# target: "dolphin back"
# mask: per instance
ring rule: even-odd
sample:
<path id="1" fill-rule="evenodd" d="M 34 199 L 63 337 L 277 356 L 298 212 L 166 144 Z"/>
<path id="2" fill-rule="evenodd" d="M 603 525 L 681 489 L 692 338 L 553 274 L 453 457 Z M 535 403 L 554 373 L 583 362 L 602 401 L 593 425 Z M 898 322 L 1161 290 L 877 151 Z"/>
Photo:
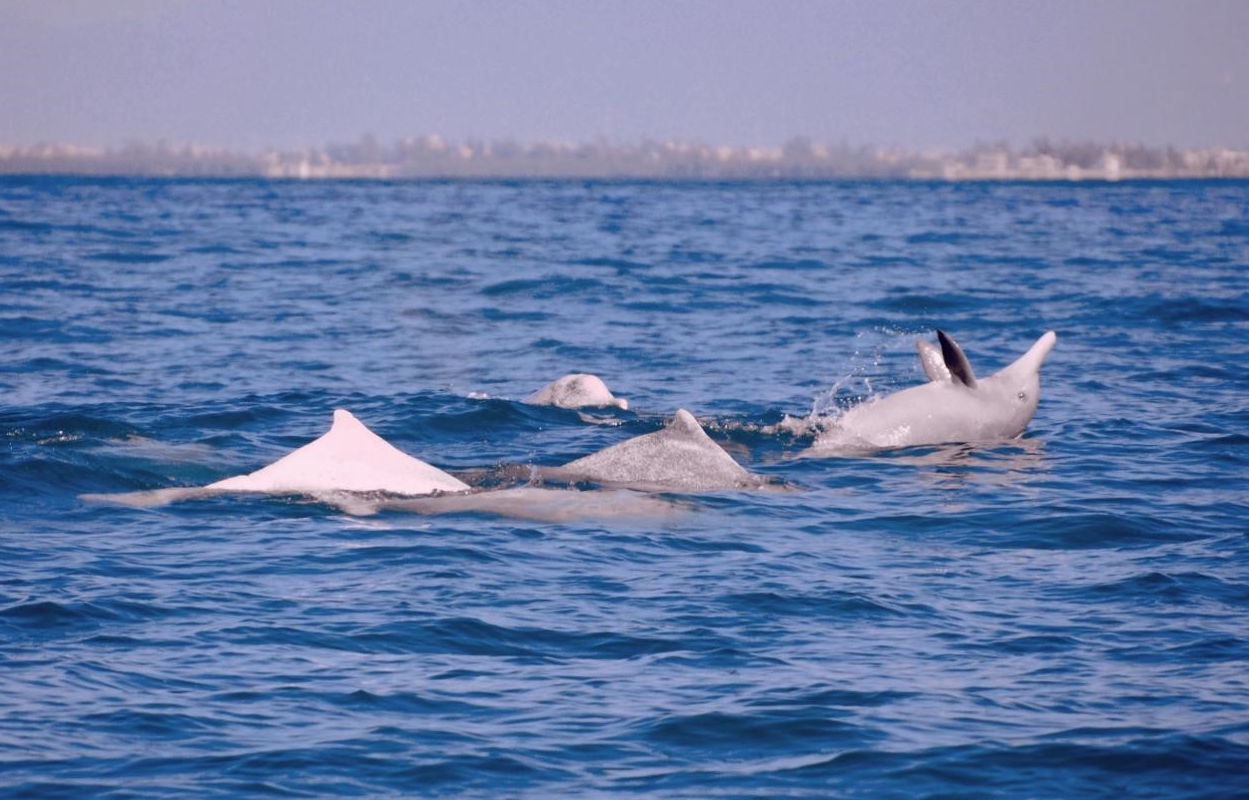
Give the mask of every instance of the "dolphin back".
<path id="1" fill-rule="evenodd" d="M 635 437 L 559 467 L 543 471 L 546 476 L 561 479 L 585 480 L 652 491 L 706 491 L 747 487 L 760 484 L 761 480 L 749 473 L 707 435 L 695 418 L 686 410 L 680 408 L 666 427 L 658 431 Z"/>

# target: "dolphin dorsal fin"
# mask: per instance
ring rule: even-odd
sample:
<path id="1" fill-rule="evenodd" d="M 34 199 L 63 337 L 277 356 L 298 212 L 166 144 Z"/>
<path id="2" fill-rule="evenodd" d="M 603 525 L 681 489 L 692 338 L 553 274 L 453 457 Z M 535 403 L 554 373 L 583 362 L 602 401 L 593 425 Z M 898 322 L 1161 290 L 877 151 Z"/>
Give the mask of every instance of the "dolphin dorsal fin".
<path id="1" fill-rule="evenodd" d="M 705 432 L 694 416 L 685 409 L 678 409 L 673 418 L 668 424 L 666 428 L 670 430 L 677 431 L 687 436 L 691 436 L 699 438 L 707 438 Z"/>
<path id="2" fill-rule="evenodd" d="M 373 432 L 346 409 L 336 409 L 330 430 L 320 437 L 254 472 L 217 481 L 205 488 L 218 490 L 301 494 L 331 491 L 365 492 L 383 491 L 412 495 L 430 494 L 435 491 L 465 491 L 469 486 L 432 465 L 405 454 Z"/>
<path id="3" fill-rule="evenodd" d="M 710 438 L 694 416 L 686 409 L 678 409 L 665 428 L 629 439 L 559 467 L 543 471 L 559 480 L 572 479 L 619 485 L 644 491 L 708 491 L 758 485 L 761 479 L 751 475 L 718 444 Z"/>
<path id="4" fill-rule="evenodd" d="M 960 382 L 973 389 L 977 384 L 971 365 L 962 350 L 952 338 L 939 329 L 937 333 L 941 347 L 941 351 L 944 364 L 955 381 Z"/>
<path id="5" fill-rule="evenodd" d="M 331 432 L 343 433 L 365 431 L 369 430 L 355 416 L 345 409 L 337 409 L 333 412 L 331 428 Z"/>
<path id="6" fill-rule="evenodd" d="M 946 366 L 941 350 L 924 339 L 917 339 L 915 343 L 924 373 L 932 382 L 948 382 L 953 380 L 949 370 Z"/>

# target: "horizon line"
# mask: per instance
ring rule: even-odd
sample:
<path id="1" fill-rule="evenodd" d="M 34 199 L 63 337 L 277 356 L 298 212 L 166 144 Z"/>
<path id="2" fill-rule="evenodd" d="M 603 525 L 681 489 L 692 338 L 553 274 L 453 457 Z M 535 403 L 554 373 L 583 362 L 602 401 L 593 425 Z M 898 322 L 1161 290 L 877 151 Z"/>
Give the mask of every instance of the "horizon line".
<path id="1" fill-rule="evenodd" d="M 1104 143 L 1036 138 L 1021 150 L 1004 140 L 961 148 L 908 149 L 904 147 L 817 143 L 806 137 L 794 137 L 779 147 L 715 146 L 698 141 L 646 140 L 635 143 L 613 143 L 603 139 L 582 143 L 471 139 L 457 142 L 435 134 L 398 139 L 387 145 L 368 133 L 353 143 L 333 143 L 321 146 L 247 151 L 191 143 L 133 142 L 118 148 L 49 143 L 26 146 L 0 144 L 0 174 L 57 174 L 192 177 L 339 178 L 479 178 L 832 179 L 859 178 L 973 180 L 1097 180 L 1249 177 L 1249 151 L 1227 147 L 1182 148 L 1119 141 Z"/>

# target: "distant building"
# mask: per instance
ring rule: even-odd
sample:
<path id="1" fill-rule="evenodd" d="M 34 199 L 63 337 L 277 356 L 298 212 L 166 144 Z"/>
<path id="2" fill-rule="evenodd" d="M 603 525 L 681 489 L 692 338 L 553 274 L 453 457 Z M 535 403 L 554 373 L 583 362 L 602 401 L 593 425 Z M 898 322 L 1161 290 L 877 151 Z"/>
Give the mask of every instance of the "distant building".
<path id="1" fill-rule="evenodd" d="M 368 135 L 356 143 L 290 151 L 267 150 L 256 154 L 238 153 L 191 144 L 130 144 L 112 151 L 47 142 L 25 147 L 0 144 L 0 174 L 160 175 L 165 176 L 255 176 L 279 179 L 504 177 L 589 178 L 757 179 L 912 178 L 922 180 L 1110 180 L 1185 178 L 1249 178 L 1249 152 L 1224 148 L 1181 150 L 1132 144 L 1099 145 L 1094 143 L 1037 141 L 1032 148 L 1015 153 L 1005 144 L 977 147 L 969 151 L 910 152 L 900 148 L 832 147 L 797 137 L 782 147 L 715 146 L 701 142 L 648 140 L 632 145 L 616 145 L 601 140 L 583 144 L 470 140 L 452 143 L 434 134 L 384 145 Z"/>
<path id="2" fill-rule="evenodd" d="M 1103 154 L 1101 161 L 1101 169 L 1102 175 L 1106 181 L 1118 181 L 1122 174 L 1122 163 L 1120 158 L 1117 154 L 1108 151 Z"/>

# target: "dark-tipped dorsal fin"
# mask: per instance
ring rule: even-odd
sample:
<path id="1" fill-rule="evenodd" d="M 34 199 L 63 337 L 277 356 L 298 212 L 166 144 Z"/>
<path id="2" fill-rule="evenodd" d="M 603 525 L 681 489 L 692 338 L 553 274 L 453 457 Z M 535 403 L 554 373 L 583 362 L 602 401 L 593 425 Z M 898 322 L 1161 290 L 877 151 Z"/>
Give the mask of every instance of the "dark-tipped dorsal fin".
<path id="1" fill-rule="evenodd" d="M 967 386 L 974 388 L 977 384 L 970 364 L 962 350 L 952 338 L 939 329 L 937 333 L 941 347 L 943 359 L 953 378 Z"/>

